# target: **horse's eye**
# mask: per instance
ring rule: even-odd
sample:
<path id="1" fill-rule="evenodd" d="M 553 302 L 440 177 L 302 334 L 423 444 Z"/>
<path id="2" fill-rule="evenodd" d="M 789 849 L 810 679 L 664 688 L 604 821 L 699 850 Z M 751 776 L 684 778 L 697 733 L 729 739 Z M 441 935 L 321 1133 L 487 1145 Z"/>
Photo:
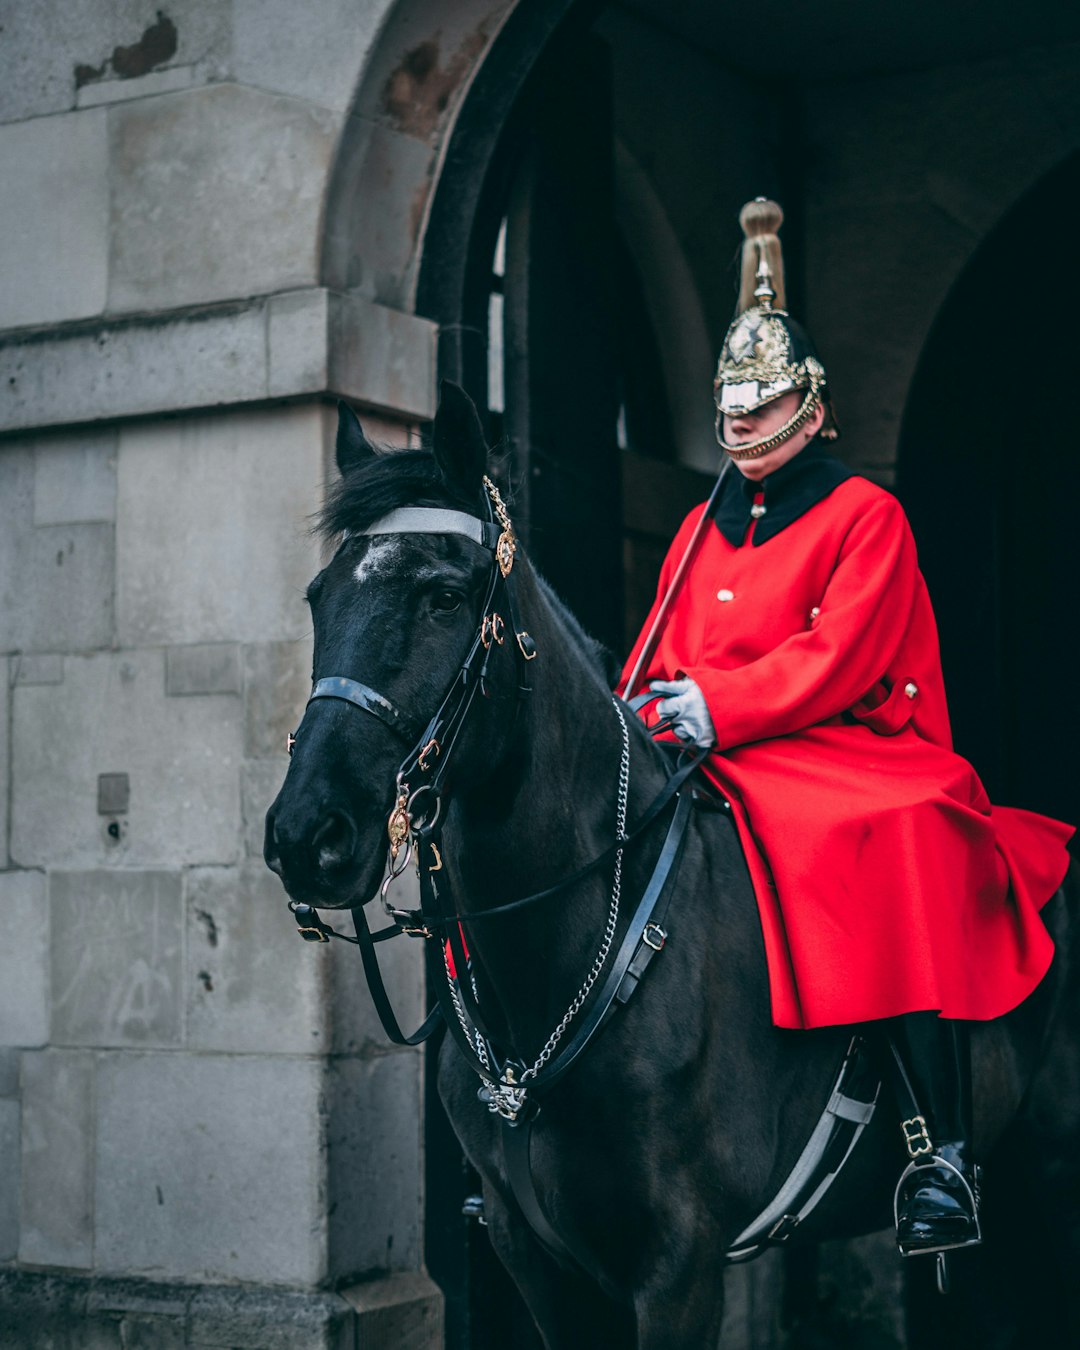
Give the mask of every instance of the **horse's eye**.
<path id="1" fill-rule="evenodd" d="M 445 614 L 452 613 L 460 607 L 463 598 L 460 593 L 445 589 L 434 592 L 432 596 L 432 607 L 434 611 Z"/>

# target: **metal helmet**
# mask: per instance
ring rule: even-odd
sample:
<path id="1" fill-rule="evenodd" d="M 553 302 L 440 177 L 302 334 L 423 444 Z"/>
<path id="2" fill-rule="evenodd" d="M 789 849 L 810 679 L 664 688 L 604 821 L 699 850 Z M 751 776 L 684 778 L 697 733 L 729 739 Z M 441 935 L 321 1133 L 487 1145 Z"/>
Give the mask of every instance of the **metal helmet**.
<path id="1" fill-rule="evenodd" d="M 826 391 L 826 374 L 808 334 L 785 310 L 783 260 L 777 232 L 784 218 L 781 208 L 774 202 L 758 198 L 744 206 L 739 215 L 744 234 L 741 289 L 737 315 L 727 332 L 714 381 L 717 442 L 736 461 L 757 458 L 780 446 L 812 416 L 820 404 L 826 411 L 820 436 L 833 441 L 840 435 Z M 799 409 L 777 431 L 760 440 L 732 445 L 723 440 L 723 417 L 752 411 L 787 393 L 805 390 Z"/>

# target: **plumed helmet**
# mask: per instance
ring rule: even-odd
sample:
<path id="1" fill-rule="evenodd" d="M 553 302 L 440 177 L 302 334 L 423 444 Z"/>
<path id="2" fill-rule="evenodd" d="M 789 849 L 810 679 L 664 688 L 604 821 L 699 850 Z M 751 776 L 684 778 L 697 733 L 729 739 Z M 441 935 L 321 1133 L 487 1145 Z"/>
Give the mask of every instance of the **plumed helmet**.
<path id="1" fill-rule="evenodd" d="M 825 409 L 825 418 L 820 435 L 834 441 L 839 433 L 826 390 L 826 373 L 807 333 L 785 310 L 783 259 L 778 233 L 784 215 L 777 203 L 759 197 L 742 208 L 740 219 L 744 234 L 741 289 L 736 317 L 727 331 L 714 383 L 717 441 L 733 459 L 750 459 L 764 455 L 787 439 L 812 416 L 820 403 Z M 799 410 L 775 433 L 758 441 L 731 446 L 723 438 L 723 417 L 755 410 L 788 392 L 805 391 Z"/>

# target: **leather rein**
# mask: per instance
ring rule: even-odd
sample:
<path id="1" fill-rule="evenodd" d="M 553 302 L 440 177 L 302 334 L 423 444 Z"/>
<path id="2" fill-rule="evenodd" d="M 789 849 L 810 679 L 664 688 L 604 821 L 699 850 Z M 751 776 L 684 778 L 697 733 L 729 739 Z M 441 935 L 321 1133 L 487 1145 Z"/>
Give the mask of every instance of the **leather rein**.
<path id="1" fill-rule="evenodd" d="M 397 509 L 368 527 L 364 534 L 461 533 L 494 552 L 478 630 L 448 691 L 422 731 L 384 695 L 358 681 L 339 675 L 318 680 L 308 700 L 339 699 L 371 714 L 411 746 L 395 777 L 395 803 L 388 820 L 388 868 L 379 896 L 392 924 L 372 933 L 362 903 L 351 910 L 356 937 L 336 932 L 305 902 L 288 902 L 303 939 L 321 943 L 336 937 L 358 945 L 373 1002 L 389 1040 L 413 1047 L 427 1038 L 444 1022 L 465 1060 L 481 1080 L 479 1099 L 503 1120 L 505 1155 L 516 1198 L 539 1238 L 563 1261 L 574 1257 L 541 1210 L 528 1163 L 529 1130 L 514 1129 L 535 1119 L 542 1099 L 569 1070 L 611 1017 L 634 993 L 649 964 L 666 942 L 665 920 L 692 810 L 692 794 L 680 790 L 708 753 L 703 749 L 677 764 L 658 795 L 630 830 L 625 827 L 625 797 L 628 791 L 629 751 L 622 703 L 613 700 L 623 731 L 624 755 L 619 822 L 613 844 L 574 873 L 542 891 L 474 913 L 459 912 L 443 873 L 441 836 L 444 783 L 451 757 L 478 692 L 483 692 L 493 652 L 506 643 L 506 624 L 498 609 L 508 614 L 519 666 L 518 701 L 531 693 L 526 671 L 539 652 L 519 619 L 512 569 L 517 546 L 510 520 L 496 486 L 485 476 L 487 522 L 463 512 L 425 507 Z M 532 1067 L 500 1044 L 486 1027 L 464 937 L 464 925 L 510 913 L 561 895 L 612 858 L 616 861 L 612 908 L 600 953 L 579 994 Z M 403 1033 L 392 1007 L 379 968 L 375 945 L 402 934 L 423 938 L 437 1003 L 414 1033 Z M 613 949 L 622 853 L 676 800 L 656 865 L 617 948 Z M 421 901 L 419 910 L 395 908 L 386 895 L 413 857 L 417 865 Z M 294 734 L 287 741 L 290 755 L 297 739 Z"/>

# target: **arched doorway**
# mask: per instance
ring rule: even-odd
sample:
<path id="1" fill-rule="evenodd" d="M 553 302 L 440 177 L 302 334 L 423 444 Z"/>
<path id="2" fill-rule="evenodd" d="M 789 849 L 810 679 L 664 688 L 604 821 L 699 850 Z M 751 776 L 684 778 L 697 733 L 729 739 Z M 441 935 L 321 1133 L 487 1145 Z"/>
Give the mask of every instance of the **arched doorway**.
<path id="1" fill-rule="evenodd" d="M 976 765 L 994 800 L 1036 809 L 1073 822 L 1080 820 L 1080 796 L 1075 767 L 1080 751 L 1080 727 L 1068 696 L 1080 543 L 1075 520 L 1080 506 L 1080 461 L 1073 432 L 1075 396 L 1075 335 L 1070 331 L 1080 298 L 1080 261 L 1064 241 L 1063 204 L 1075 200 L 1080 184 L 1080 155 L 1074 154 L 1024 195 L 983 242 L 953 287 L 925 344 L 904 412 L 900 441 L 898 491 L 910 514 L 940 625 L 942 650 L 957 748 Z"/>

